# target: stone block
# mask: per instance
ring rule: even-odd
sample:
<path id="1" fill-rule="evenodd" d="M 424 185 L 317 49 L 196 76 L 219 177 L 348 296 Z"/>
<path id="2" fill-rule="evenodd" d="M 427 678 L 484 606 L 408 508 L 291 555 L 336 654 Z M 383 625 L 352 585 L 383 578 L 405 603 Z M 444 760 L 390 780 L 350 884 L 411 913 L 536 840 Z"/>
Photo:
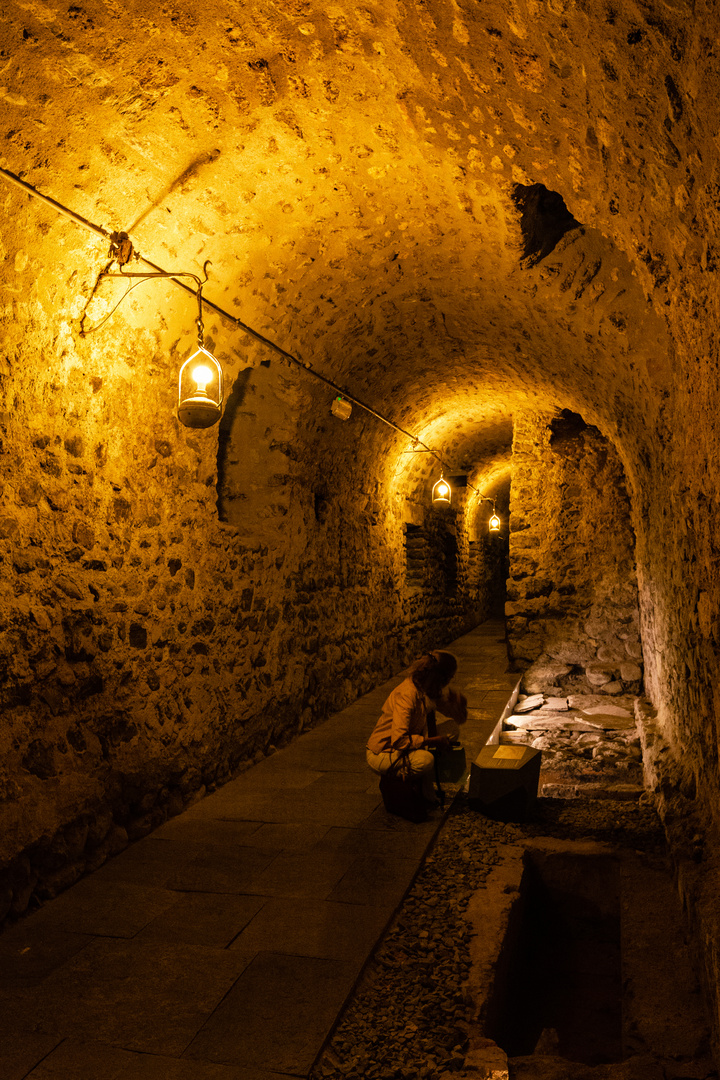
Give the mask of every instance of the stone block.
<path id="1" fill-rule="evenodd" d="M 595 644 L 585 640 L 580 639 L 558 642 L 552 642 L 545 647 L 549 656 L 562 663 L 577 666 L 584 666 L 592 661 L 595 657 Z"/>
<path id="2" fill-rule="evenodd" d="M 513 559 L 511 570 L 511 576 L 516 579 L 524 578 L 534 573 L 538 568 L 538 563 L 537 559 L 526 556 L 524 557 L 517 557 Z"/>
<path id="3" fill-rule="evenodd" d="M 605 619 L 600 618 L 595 614 L 586 620 L 584 624 L 583 629 L 586 635 L 597 640 L 601 640 L 606 635 L 608 627 Z"/>
<path id="4" fill-rule="evenodd" d="M 555 685 L 557 680 L 569 674 L 572 666 L 546 658 L 538 661 L 526 672 L 523 678 L 523 683 L 527 692 L 531 694 L 543 693 L 548 688 Z"/>
<path id="5" fill-rule="evenodd" d="M 520 584 L 525 596 L 529 599 L 545 598 L 550 596 L 553 593 L 554 583 L 548 578 L 536 576 L 525 580 Z"/>
<path id="6" fill-rule="evenodd" d="M 85 598 L 86 594 L 80 583 L 68 574 L 59 574 L 55 580 L 55 584 L 68 598 L 80 600 Z"/>
<path id="7" fill-rule="evenodd" d="M 572 707 L 581 709 L 585 715 L 594 716 L 607 716 L 628 719 L 633 719 L 633 709 L 619 705 L 608 705 L 600 699 L 594 696 L 583 699 L 580 695 L 574 699 L 570 699 L 570 703 Z"/>
<path id="8" fill-rule="evenodd" d="M 568 702 L 566 697 L 555 697 L 549 696 L 544 704 L 542 711 L 561 712 L 567 711 L 569 707 Z"/>
<path id="9" fill-rule="evenodd" d="M 507 718 L 505 722 L 509 728 L 521 731 L 557 731 L 562 733 L 575 732 L 597 732 L 597 727 L 591 722 L 561 714 L 551 715 L 536 712 L 523 716 L 514 715 Z"/>
<path id="10" fill-rule="evenodd" d="M 543 641 L 540 634 L 526 633 L 511 645 L 511 655 L 515 658 L 524 660 L 534 663 L 537 659 L 538 655 L 542 653 Z M 526 683 L 526 689 L 530 690 Z M 545 689 L 540 687 L 539 690 Z"/>
<path id="11" fill-rule="evenodd" d="M 606 664 L 616 665 L 620 662 L 625 659 L 625 649 L 623 644 L 619 643 L 617 645 L 609 644 L 605 644 L 598 648 L 596 656 L 601 663 Z"/>
<path id="12" fill-rule="evenodd" d="M 9 539 L 15 535 L 18 531 L 19 527 L 17 520 L 4 514 L 3 516 L 0 516 L 0 539 Z"/>
<path id="13" fill-rule="evenodd" d="M 519 699 L 515 709 L 516 714 L 522 714 L 538 708 L 543 705 L 545 699 L 543 694 L 539 693 L 531 696 L 527 696 Z"/>
<path id="14" fill-rule="evenodd" d="M 596 665 L 591 665 L 586 668 L 585 674 L 589 683 L 594 686 L 604 686 L 612 681 L 614 672 L 610 669 L 604 666 Z"/>
<path id="15" fill-rule="evenodd" d="M 584 748 L 589 747 L 595 747 L 604 737 L 604 735 L 598 732 L 585 732 L 587 733 L 580 734 L 577 740 L 577 746 Z"/>
<path id="16" fill-rule="evenodd" d="M 619 665 L 620 677 L 623 682 L 638 682 L 642 677 L 642 670 L 638 665 L 626 662 Z"/>

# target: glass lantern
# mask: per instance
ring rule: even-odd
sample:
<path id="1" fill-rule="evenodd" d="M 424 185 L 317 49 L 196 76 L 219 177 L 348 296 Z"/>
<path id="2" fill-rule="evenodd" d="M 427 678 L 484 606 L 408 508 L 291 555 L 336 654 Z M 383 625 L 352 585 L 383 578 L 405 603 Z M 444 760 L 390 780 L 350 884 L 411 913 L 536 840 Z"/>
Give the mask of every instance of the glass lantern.
<path id="1" fill-rule="evenodd" d="M 452 489 L 441 473 L 441 477 L 434 485 L 432 491 L 432 504 L 436 506 L 451 506 Z"/>
<path id="2" fill-rule="evenodd" d="M 200 346 L 194 354 L 187 359 L 180 369 L 178 381 L 178 398 L 177 413 L 179 421 L 186 427 L 197 429 L 210 427 L 220 420 L 222 414 L 223 392 L 223 375 L 221 365 L 208 350 Z"/>

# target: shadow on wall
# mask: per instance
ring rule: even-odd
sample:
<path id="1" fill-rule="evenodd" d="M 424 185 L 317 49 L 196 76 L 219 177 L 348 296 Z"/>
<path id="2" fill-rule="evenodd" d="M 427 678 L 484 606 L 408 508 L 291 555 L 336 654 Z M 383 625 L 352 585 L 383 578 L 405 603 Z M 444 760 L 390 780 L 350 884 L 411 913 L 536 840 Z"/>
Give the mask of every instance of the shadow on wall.
<path id="1" fill-rule="evenodd" d="M 238 492 L 232 493 L 230 487 L 230 474 L 233 466 L 237 465 L 243 450 L 233 442 L 233 433 L 239 412 L 245 401 L 252 369 L 248 368 L 240 372 L 234 383 L 226 402 L 224 412 L 219 426 L 217 460 L 217 504 L 219 520 L 228 522 L 230 518 L 231 512 L 229 503 L 243 496 Z"/>

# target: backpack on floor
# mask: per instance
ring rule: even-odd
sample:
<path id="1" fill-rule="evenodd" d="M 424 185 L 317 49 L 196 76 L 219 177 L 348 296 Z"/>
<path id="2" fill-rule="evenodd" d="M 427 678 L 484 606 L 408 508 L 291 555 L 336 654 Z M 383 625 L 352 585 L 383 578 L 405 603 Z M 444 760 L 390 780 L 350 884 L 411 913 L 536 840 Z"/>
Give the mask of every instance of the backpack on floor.
<path id="1" fill-rule="evenodd" d="M 388 772 L 381 776 L 380 783 L 380 790 L 386 811 L 390 813 L 415 823 L 420 823 L 426 821 L 428 816 L 426 804 L 418 781 L 401 777 L 392 772 Z"/>

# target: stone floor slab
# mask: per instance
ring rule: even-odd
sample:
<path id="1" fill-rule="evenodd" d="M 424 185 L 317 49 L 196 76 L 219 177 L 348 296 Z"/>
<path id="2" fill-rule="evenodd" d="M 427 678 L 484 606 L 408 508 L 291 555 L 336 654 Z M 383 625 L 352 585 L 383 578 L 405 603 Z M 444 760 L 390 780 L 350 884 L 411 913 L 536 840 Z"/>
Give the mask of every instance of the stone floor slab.
<path id="1" fill-rule="evenodd" d="M 356 825 L 375 810 L 380 800 L 379 794 L 358 793 L 349 795 L 341 800 L 326 798 L 319 799 L 311 790 L 283 792 L 279 788 L 276 793 L 258 792 L 245 793 L 241 792 L 229 793 L 211 804 L 199 803 L 187 813 L 195 818 L 231 820 L 236 819 L 253 820 L 264 823 L 307 823 L 351 826 Z"/>
<path id="2" fill-rule="evenodd" d="M 238 846 L 255 846 L 255 837 L 262 825 L 256 821 L 233 820 L 229 821 L 220 820 L 212 822 L 194 819 L 185 813 L 166 822 L 152 834 L 152 838 L 177 841 L 187 844 L 211 845 L 216 846 L 231 844 Z"/>
<path id="3" fill-rule="evenodd" d="M 229 847 L 209 851 L 192 859 L 184 868 L 170 878 L 168 885 L 170 889 L 189 892 L 244 893 L 251 887 L 255 879 L 276 858 L 276 853 L 250 848 L 236 848 Z"/>
<path id="4" fill-rule="evenodd" d="M 236 939 L 231 946 L 247 954 L 264 951 L 341 960 L 355 961 L 359 969 L 390 919 L 387 907 L 366 907 L 332 902 L 277 898 L 271 898 L 264 904 L 263 908 Z"/>
<path id="5" fill-rule="evenodd" d="M 52 926 L 43 926 L 35 921 L 26 919 L 5 931 L 0 937 L 0 990 L 9 991 L 34 986 L 84 948 L 93 938 L 88 935 L 70 933 Z"/>
<path id="6" fill-rule="evenodd" d="M 363 795 L 377 795 L 378 787 L 378 779 L 368 767 L 356 774 L 344 773 L 324 773 L 312 786 L 310 793 L 319 798 L 335 800 L 343 798 L 350 794 Z"/>
<path id="7" fill-rule="evenodd" d="M 40 1034 L 9 1033 L 0 1037 L 0 1077 L 4 1080 L 25 1080 L 34 1066 L 43 1060 L 54 1048 L 58 1042 L 58 1038 Z"/>
<path id="8" fill-rule="evenodd" d="M 273 770 L 282 771 L 287 768 L 292 769 L 303 768 L 316 769 L 319 763 L 316 749 L 312 746 L 303 746 L 294 751 L 291 758 L 285 759 L 281 756 L 286 751 L 279 751 L 270 759 Z M 350 749 L 345 743 L 342 748 L 329 748 L 326 754 L 324 747 L 321 762 L 323 769 L 330 771 L 347 771 L 353 773 L 357 771 L 357 751 Z M 371 731 L 376 718 L 371 718 L 367 729 Z"/>
<path id="9" fill-rule="evenodd" d="M 299 851 L 312 849 L 325 837 L 330 830 L 328 826 L 309 823 L 266 823 L 261 825 L 254 837 L 254 846 L 262 849 L 284 851 Z"/>
<path id="10" fill-rule="evenodd" d="M 266 766 L 263 761 L 259 766 L 243 774 L 222 789 L 223 793 L 232 792 L 236 790 L 244 792 L 265 791 L 277 788 L 283 791 L 294 790 L 302 790 L 308 788 L 324 775 L 322 771 L 295 767 L 291 766 L 282 770 L 282 776 L 279 770 Z M 317 766 L 317 757 L 314 762 Z"/>
<path id="11" fill-rule="evenodd" d="M 316 851 L 334 851 L 347 855 L 421 859 L 428 846 L 428 838 L 426 830 L 355 829 L 336 827 L 327 830 L 316 846 Z"/>
<path id="12" fill-rule="evenodd" d="M 95 874 L 78 882 L 74 887 L 47 903 L 35 916 L 35 926 L 42 928 L 52 928 L 70 933 L 123 938 L 131 938 L 149 922 L 175 902 L 176 898 L 169 890 L 122 881 L 108 881 Z"/>
<path id="13" fill-rule="evenodd" d="M 107 862 L 92 876 L 96 879 L 110 881 L 122 881 L 149 886 L 164 887 L 171 876 L 203 850 L 202 842 L 189 839 L 179 842 L 154 834 L 132 844 L 119 854 Z"/>
<path id="14" fill-rule="evenodd" d="M 80 1042 L 73 1040 L 66 1040 L 27 1075 L 27 1080 L 287 1080 L 287 1078 L 261 1069 L 253 1069 L 187 1060 L 182 1058 L 144 1054 L 125 1050 L 97 1042 Z"/>
<path id="15" fill-rule="evenodd" d="M 138 935 L 138 941 L 147 938 L 217 948 L 226 948 L 257 914 L 266 902 L 265 897 L 212 893 L 191 892 L 181 894 L 175 904 L 149 923 Z"/>
<path id="16" fill-rule="evenodd" d="M 389 906 L 393 908 L 399 904 L 410 884 L 418 868 L 417 859 L 362 856 L 356 859 L 346 874 L 328 896 L 328 900 L 354 905 L 364 904 Z"/>
<path id="17" fill-rule="evenodd" d="M 397 815 L 389 814 L 381 803 L 363 822 L 353 826 L 344 826 L 378 831 L 392 835 L 400 833 L 410 833 L 416 836 L 420 834 L 426 834 L 428 845 L 442 823 L 442 813 L 436 810 L 430 813 L 426 822 L 416 823 L 407 821 Z"/>
<path id="18" fill-rule="evenodd" d="M 294 956 L 267 952 L 256 957 L 190 1045 L 184 1056 L 194 1059 L 261 1067 L 269 1070 L 303 1076 L 309 1071 L 354 983 L 358 966 L 353 962 Z"/>
<path id="19" fill-rule="evenodd" d="M 306 853 L 285 853 L 277 856 L 269 867 L 255 878 L 248 890 L 261 895 L 304 898 L 325 899 L 350 868 L 354 857 L 333 852 L 322 852 L 314 851 Z"/>
<path id="20" fill-rule="evenodd" d="M 238 951 L 205 949 L 156 941 L 134 941 L 98 939 L 35 988 L 18 992 L 12 999 L 3 1001 L 3 1009 L 37 1033 L 68 1036 L 80 1040 L 96 1040 L 126 1049 L 155 1054 L 180 1055 L 247 966 L 250 959 Z"/>

